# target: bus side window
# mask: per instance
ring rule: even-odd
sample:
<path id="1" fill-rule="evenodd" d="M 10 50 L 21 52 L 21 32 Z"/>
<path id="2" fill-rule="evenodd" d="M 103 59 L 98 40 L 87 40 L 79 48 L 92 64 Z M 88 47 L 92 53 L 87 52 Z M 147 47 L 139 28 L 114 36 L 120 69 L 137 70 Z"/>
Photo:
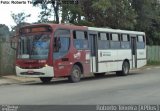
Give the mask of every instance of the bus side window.
<path id="1" fill-rule="evenodd" d="M 145 47 L 145 37 L 141 35 L 140 35 L 138 36 L 137 37 L 137 49 L 144 49 Z"/>
<path id="2" fill-rule="evenodd" d="M 102 49 L 109 49 L 109 34 L 107 33 L 99 33 L 98 36 L 98 49 L 104 50 Z"/>
<path id="3" fill-rule="evenodd" d="M 125 34 L 122 34 L 121 37 L 121 48 L 124 49 L 130 49 L 130 42 L 129 35 Z"/>
<path id="4" fill-rule="evenodd" d="M 84 49 L 88 49 L 89 47 L 88 43 L 88 39 L 87 32 L 83 31 L 73 31 L 74 45 L 76 49 L 80 50 Z"/>
<path id="5" fill-rule="evenodd" d="M 54 40 L 53 47 L 54 51 L 53 55 L 54 59 L 57 59 L 61 58 L 66 55 L 69 49 L 70 43 L 70 30 L 66 30 L 60 29 L 61 30 L 57 30 L 54 35 Z"/>
<path id="6" fill-rule="evenodd" d="M 111 49 L 120 49 L 120 38 L 119 34 L 111 34 L 111 42 L 110 40 Z"/>

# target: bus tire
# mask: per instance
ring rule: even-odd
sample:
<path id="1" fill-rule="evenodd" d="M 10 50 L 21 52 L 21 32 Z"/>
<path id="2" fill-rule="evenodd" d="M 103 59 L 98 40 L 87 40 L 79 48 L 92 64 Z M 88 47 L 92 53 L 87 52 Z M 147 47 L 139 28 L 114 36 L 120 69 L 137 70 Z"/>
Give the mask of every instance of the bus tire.
<path id="1" fill-rule="evenodd" d="M 124 61 L 122 67 L 122 71 L 117 71 L 116 74 L 118 76 L 125 76 L 129 74 L 130 67 L 128 62 L 126 61 Z"/>
<path id="2" fill-rule="evenodd" d="M 52 78 L 53 77 L 41 77 L 40 80 L 44 83 L 50 83 L 50 82 Z"/>
<path id="3" fill-rule="evenodd" d="M 68 78 L 69 81 L 73 83 L 79 82 L 81 78 L 81 71 L 78 65 L 74 65 L 72 69 L 71 74 Z"/>

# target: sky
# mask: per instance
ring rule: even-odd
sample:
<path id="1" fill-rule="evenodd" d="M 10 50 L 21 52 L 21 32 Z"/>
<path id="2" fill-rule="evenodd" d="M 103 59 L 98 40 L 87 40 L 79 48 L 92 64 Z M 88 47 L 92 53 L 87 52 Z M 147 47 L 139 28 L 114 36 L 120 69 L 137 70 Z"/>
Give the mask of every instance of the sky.
<path id="1" fill-rule="evenodd" d="M 41 9 L 38 7 L 34 7 L 31 3 L 32 0 L 0 0 L 0 24 L 4 24 L 8 26 L 10 28 L 11 26 L 15 26 L 16 25 L 13 20 L 11 16 L 11 12 L 15 13 L 15 14 L 23 12 L 27 15 L 27 14 L 31 14 L 31 17 L 27 18 L 26 21 L 26 22 L 30 23 L 37 22 L 39 13 L 40 13 Z"/>

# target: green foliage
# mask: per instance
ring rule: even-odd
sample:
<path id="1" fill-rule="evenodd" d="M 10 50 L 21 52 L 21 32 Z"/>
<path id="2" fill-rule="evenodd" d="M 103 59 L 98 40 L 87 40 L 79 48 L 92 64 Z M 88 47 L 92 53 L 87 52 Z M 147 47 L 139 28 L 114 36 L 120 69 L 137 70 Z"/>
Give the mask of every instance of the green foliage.
<path id="1" fill-rule="evenodd" d="M 54 13 L 55 19 L 52 21 L 56 21 L 54 22 L 59 23 L 59 16 L 60 16 L 59 12 L 60 8 L 59 10 L 60 6 L 61 0 L 34 0 L 34 1 L 33 5 L 36 6 L 40 4 L 41 5 L 42 11 L 40 16 L 42 20 L 39 20 L 39 22 L 48 22 L 47 18 L 44 17 L 47 16 L 51 16 L 53 11 Z M 51 7 L 49 10 L 48 6 L 51 5 Z"/>
<path id="2" fill-rule="evenodd" d="M 25 22 L 26 18 L 30 17 L 32 15 L 28 14 L 27 16 L 24 12 L 22 12 L 17 14 L 11 13 L 12 20 L 13 19 L 16 24 L 17 25 L 21 23 Z"/>
<path id="3" fill-rule="evenodd" d="M 137 19 L 137 23 L 135 27 L 135 30 L 138 30 L 146 32 L 147 36 L 147 44 L 152 45 L 160 45 L 160 32 L 159 34 L 160 30 L 160 2 L 159 4 L 158 0 L 133 0 L 133 5 L 138 15 Z"/>
<path id="4" fill-rule="evenodd" d="M 83 25 L 101 27 L 109 27 L 119 29 L 133 30 L 142 31 L 146 32 L 147 36 L 147 44 L 151 45 L 156 44 L 156 45 L 160 45 L 160 2 L 157 0 L 78 0 L 79 4 L 64 4 L 63 5 L 62 0 L 51 0 L 50 3 L 50 7 L 49 8 L 46 0 L 35 0 L 35 5 L 40 4 L 41 4 L 42 8 L 42 11 L 40 17 L 40 21 L 38 22 L 51 22 L 48 20 L 50 16 L 55 16 L 54 23 L 59 23 L 60 19 L 58 18 L 62 18 L 60 23 L 69 23 L 79 25 Z"/>
<path id="5" fill-rule="evenodd" d="M 82 19 L 83 17 L 83 21 L 86 21 L 92 24 L 91 26 L 104 27 L 109 26 L 107 27 L 126 29 L 134 29 L 135 24 L 136 22 L 135 17 L 136 19 L 137 15 L 131 5 L 131 0 L 92 0 L 83 0 L 78 4 L 62 5 L 62 23 L 68 22 L 74 24 L 80 24 Z"/>
<path id="6" fill-rule="evenodd" d="M 95 25 L 91 22 L 84 20 L 82 20 L 74 23 L 75 25 L 84 26 L 90 26 L 91 27 Z"/>
<path id="7" fill-rule="evenodd" d="M 51 13 L 52 9 L 47 6 L 46 6 L 44 7 L 43 7 L 41 12 L 40 13 L 39 17 L 40 19 L 39 18 L 38 23 L 48 23 L 49 22 L 49 18 L 53 15 Z"/>
<path id="8" fill-rule="evenodd" d="M 10 32 L 11 36 L 14 36 L 16 32 L 16 30 L 17 32 L 19 28 L 25 26 L 25 25 L 29 25 L 29 23 L 26 23 L 25 20 L 32 15 L 29 14 L 27 15 L 23 12 L 17 14 L 11 13 L 12 20 L 13 19 L 16 24 L 16 26 L 12 26 L 12 31 Z"/>
<path id="9" fill-rule="evenodd" d="M 81 9 L 80 5 L 69 4 L 69 5 L 64 4 L 63 6 L 62 4 L 62 21 L 60 22 L 65 23 L 67 22 L 68 24 L 68 22 L 74 24 L 80 21 L 81 21 L 81 17 L 83 14 L 83 13 Z"/>
<path id="10" fill-rule="evenodd" d="M 97 10 L 101 10 L 103 14 L 104 13 L 105 15 L 106 10 L 112 6 L 110 1 L 108 0 L 102 0 L 96 1 L 98 0 L 93 0 L 92 2 L 92 6 L 93 8 L 97 8 Z"/>
<path id="11" fill-rule="evenodd" d="M 105 26 L 108 26 L 114 28 L 125 29 L 129 29 L 133 30 L 134 28 L 134 24 L 135 26 L 136 21 L 135 19 L 137 15 L 136 14 L 134 10 L 131 5 L 131 0 L 107 0 L 109 1 L 111 5 L 107 5 L 109 6 L 107 10 L 106 8 L 106 13 L 102 14 L 105 16 L 100 19 L 104 18 L 102 19 L 106 20 L 106 22 Z"/>

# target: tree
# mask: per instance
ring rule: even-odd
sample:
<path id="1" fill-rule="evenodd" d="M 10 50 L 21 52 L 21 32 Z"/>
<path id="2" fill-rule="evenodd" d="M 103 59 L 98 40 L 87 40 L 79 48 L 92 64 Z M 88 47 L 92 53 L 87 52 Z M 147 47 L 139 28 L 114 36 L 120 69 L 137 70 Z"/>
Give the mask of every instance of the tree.
<path id="1" fill-rule="evenodd" d="M 80 2 L 78 3 L 80 4 L 73 4 L 75 3 L 71 4 L 63 4 L 61 5 L 62 17 L 62 21 L 60 22 L 64 23 L 79 24 L 79 21 L 82 21 L 82 17 L 84 14 L 81 8 L 82 8 Z"/>
<path id="2" fill-rule="evenodd" d="M 27 15 L 23 12 L 16 14 L 15 15 L 12 11 L 11 16 L 12 18 L 16 24 L 17 25 L 21 23 L 25 22 L 26 18 L 30 17 L 32 15 L 30 14 Z"/>
<path id="3" fill-rule="evenodd" d="M 42 10 L 44 7 L 44 9 L 48 9 L 47 5 L 48 6 L 50 4 L 53 6 L 50 8 L 53 8 L 55 17 L 55 22 L 58 24 L 60 20 L 59 19 L 59 10 L 61 2 L 61 0 L 49 0 L 51 1 L 47 0 L 35 0 L 33 4 L 35 6 L 39 4 L 42 6 Z M 40 13 L 44 16 L 42 17 L 47 16 L 51 15 L 49 14 L 51 13 L 44 13 L 44 11 L 43 11 Z M 52 11 L 52 9 L 49 10 Z"/>
<path id="4" fill-rule="evenodd" d="M 11 13 L 12 20 L 13 19 L 16 24 L 17 25 L 12 27 L 11 35 L 15 35 L 16 31 L 18 31 L 19 28 L 25 26 L 25 25 L 29 25 L 30 24 L 25 22 L 27 18 L 31 16 L 30 14 L 26 15 L 24 12 L 22 12 L 17 14 Z"/>
<path id="5" fill-rule="evenodd" d="M 59 23 L 60 19 L 58 18 L 62 18 L 61 21 L 63 23 L 69 23 L 79 25 L 93 26 L 100 27 L 109 27 L 119 29 L 133 30 L 142 31 L 146 32 L 147 38 L 147 44 L 160 44 L 160 4 L 159 0 L 78 0 L 78 4 L 63 4 L 63 0 L 35 0 L 35 5 L 39 4 L 43 7 L 42 8 L 41 19 L 42 21 L 49 22 L 48 17 L 52 15 L 52 12 L 54 12 L 55 18 L 55 23 Z M 49 3 L 51 4 L 51 7 L 48 7 Z M 75 0 L 70 0 L 73 1 Z"/>
<path id="6" fill-rule="evenodd" d="M 102 27 L 120 28 L 123 29 L 134 29 L 134 26 L 136 22 L 136 14 L 133 8 L 132 7 L 131 2 L 133 1 L 129 0 L 106 0 L 89 0 L 85 1 L 85 0 L 82 3 L 82 9 L 84 13 L 85 19 L 90 22 L 92 22 L 95 26 Z"/>
<path id="7" fill-rule="evenodd" d="M 137 23 L 135 27 L 135 30 L 138 30 L 146 32 L 147 36 L 147 44 L 151 45 L 156 44 L 160 44 L 160 5 L 158 1 L 156 0 L 133 0 L 132 3 L 133 1 L 133 6 L 137 13 L 138 14 L 137 19 Z"/>
<path id="8" fill-rule="evenodd" d="M 44 7 L 42 7 L 42 11 L 40 13 L 39 18 L 41 18 L 37 21 L 40 23 L 45 23 L 49 22 L 49 18 L 52 16 L 51 12 L 52 10 L 46 6 Z"/>
<path id="9" fill-rule="evenodd" d="M 111 4 L 111 6 L 107 11 L 108 15 L 107 13 L 107 16 L 106 20 L 108 21 L 108 25 L 113 28 L 128 29 L 133 30 L 134 28 L 135 23 L 136 25 L 136 16 L 137 16 L 134 9 L 133 9 L 131 4 L 131 0 L 110 0 Z"/>

